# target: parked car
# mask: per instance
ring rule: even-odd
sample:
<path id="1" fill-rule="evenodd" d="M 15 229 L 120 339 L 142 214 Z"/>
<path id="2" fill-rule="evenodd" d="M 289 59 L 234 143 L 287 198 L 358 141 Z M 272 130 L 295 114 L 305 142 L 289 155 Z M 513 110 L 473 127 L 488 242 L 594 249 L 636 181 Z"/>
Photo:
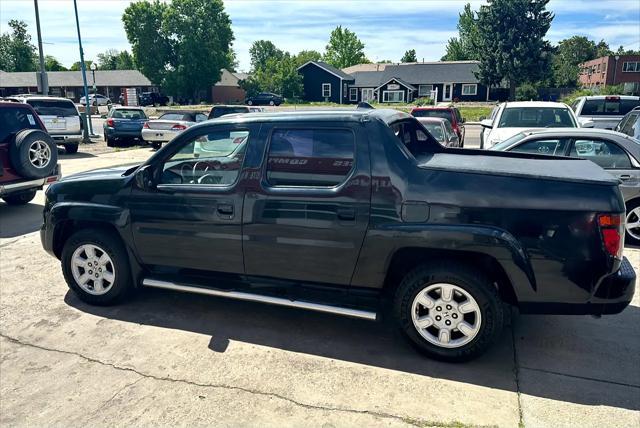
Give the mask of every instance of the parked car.
<path id="1" fill-rule="evenodd" d="M 126 140 L 142 140 L 141 132 L 144 125 L 148 120 L 147 116 L 142 108 L 132 107 L 115 107 L 109 111 L 103 126 L 103 135 L 108 147 L 114 147 L 119 141 Z"/>
<path id="2" fill-rule="evenodd" d="M 57 181 L 60 176 L 60 171 L 57 161 L 57 149 L 56 145 L 48 134 L 44 125 L 32 107 L 26 104 L 14 102 L 0 102 L 0 196 L 8 205 L 22 205 L 30 202 L 44 185 Z"/>
<path id="3" fill-rule="evenodd" d="M 262 112 L 264 109 L 260 107 L 245 106 L 237 105 L 214 105 L 208 115 L 208 119 L 212 119 L 232 114 L 236 114 L 251 113 Z"/>
<path id="4" fill-rule="evenodd" d="M 601 95 L 599 96 L 586 96 L 577 98 L 572 104 L 572 108 L 581 124 L 588 121 L 594 123 L 593 127 L 605 129 L 614 129 L 624 116 L 634 108 L 640 106 L 640 97 L 636 96 L 610 95 Z"/>
<path id="5" fill-rule="evenodd" d="M 491 150 L 507 151 L 579 158 L 590 160 L 595 163 L 620 180 L 620 187 L 626 206 L 626 242 L 635 245 L 640 245 L 640 141 L 624 134 L 608 130 L 571 128 L 526 132 L 521 133 L 492 147 Z"/>
<path id="6" fill-rule="evenodd" d="M 460 142 L 460 147 L 464 147 L 465 127 L 465 120 L 462 116 L 458 108 L 450 106 L 452 107 L 416 107 L 411 110 L 411 115 L 418 118 L 425 117 L 435 117 L 447 119 L 451 124 Z"/>
<path id="7" fill-rule="evenodd" d="M 468 360 L 484 352 L 499 336 L 505 320 L 505 302 L 517 306 L 522 313 L 608 314 L 621 312 L 632 300 L 636 273 L 623 254 L 625 210 L 617 179 L 593 163 L 582 159 L 550 159 L 536 154 L 448 150 L 431 137 L 417 141 L 424 129 L 413 116 L 392 109 L 339 111 L 251 114 L 213 120 L 190 127 L 141 165 L 105 169 L 68 177 L 48 188 L 41 237 L 44 249 L 59 259 L 67 284 L 83 301 L 101 306 L 124 300 L 132 287 L 151 287 L 268 303 L 374 320 L 385 306 L 403 333 L 420 349 L 432 357 L 450 361 Z M 247 150 L 235 152 L 244 143 Z"/>
<path id="8" fill-rule="evenodd" d="M 489 148 L 525 130 L 565 127 L 576 128 L 580 126 L 576 117 L 572 110 L 565 103 L 530 101 L 523 102 L 509 102 L 501 103 L 493 109 L 490 118 L 481 120 L 480 123 L 483 128 L 480 135 L 480 148 Z M 592 127 L 593 123 L 585 122 L 583 127 Z"/>
<path id="9" fill-rule="evenodd" d="M 446 147 L 462 147 L 457 135 L 453 129 L 451 123 L 446 119 L 435 117 L 419 117 L 418 120 L 437 141 Z"/>
<path id="10" fill-rule="evenodd" d="M 279 106 L 283 101 L 283 96 L 267 92 L 263 92 L 251 97 L 246 98 L 245 104 L 250 105 L 264 105 Z"/>
<path id="11" fill-rule="evenodd" d="M 623 118 L 614 129 L 615 131 L 620 132 L 640 140 L 640 107 L 635 107 L 633 110 L 626 114 Z"/>
<path id="12" fill-rule="evenodd" d="M 89 94 L 89 104 L 93 106 L 107 106 L 112 104 L 110 98 L 100 94 Z M 84 95 L 80 100 L 80 104 L 85 105 L 86 105 L 86 98 Z"/>
<path id="13" fill-rule="evenodd" d="M 45 96 L 30 96 L 25 98 L 17 97 L 7 98 L 15 101 L 25 103 L 32 106 L 42 121 L 43 121 L 48 133 L 52 137 L 56 144 L 64 147 L 67 154 L 75 154 L 78 150 L 78 146 L 82 138 L 83 127 L 84 125 L 76 106 L 72 101 L 66 98 Z"/>
<path id="14" fill-rule="evenodd" d="M 164 106 L 169 103 L 169 98 L 161 94 L 154 92 L 143 92 L 139 94 L 139 105 L 142 106 L 157 106 L 155 105 Z"/>
<path id="15" fill-rule="evenodd" d="M 162 143 L 170 141 L 177 135 L 189 127 L 201 121 L 207 120 L 207 116 L 204 113 L 197 111 L 177 110 L 163 113 L 159 118 L 146 121 L 143 126 L 141 134 L 142 139 L 150 143 L 154 149 L 159 149 L 162 145 Z"/>

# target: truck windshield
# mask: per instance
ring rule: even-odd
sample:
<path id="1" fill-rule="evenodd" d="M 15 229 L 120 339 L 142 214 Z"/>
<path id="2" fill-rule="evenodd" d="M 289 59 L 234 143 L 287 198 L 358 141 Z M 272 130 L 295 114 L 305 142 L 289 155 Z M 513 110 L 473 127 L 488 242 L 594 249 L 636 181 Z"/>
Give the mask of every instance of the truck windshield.
<path id="1" fill-rule="evenodd" d="M 567 108 L 533 107 L 513 107 L 505 109 L 499 121 L 498 128 L 528 128 L 577 127 Z"/>
<path id="2" fill-rule="evenodd" d="M 634 108 L 640 105 L 640 100 L 628 99 L 622 99 L 616 97 L 597 99 L 586 99 L 580 114 L 582 116 L 624 116 Z"/>

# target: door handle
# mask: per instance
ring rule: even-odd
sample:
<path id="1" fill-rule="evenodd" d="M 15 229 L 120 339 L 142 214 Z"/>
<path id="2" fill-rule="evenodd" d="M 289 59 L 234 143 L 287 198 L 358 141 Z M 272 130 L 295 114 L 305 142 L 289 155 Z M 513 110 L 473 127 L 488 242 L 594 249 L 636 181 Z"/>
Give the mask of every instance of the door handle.
<path id="1" fill-rule="evenodd" d="M 626 174 L 622 174 L 624 175 L 620 175 L 619 178 L 620 180 L 627 181 L 631 179 L 632 177 L 633 176 Z"/>
<path id="2" fill-rule="evenodd" d="M 356 214 L 355 209 L 351 208 L 339 208 L 337 211 L 337 215 L 338 219 L 343 220 L 347 220 L 351 221 L 355 220 Z"/>
<path id="3" fill-rule="evenodd" d="M 234 208 L 232 204 L 218 204 L 217 207 L 217 212 L 222 215 L 228 216 L 232 216 L 234 212 Z"/>

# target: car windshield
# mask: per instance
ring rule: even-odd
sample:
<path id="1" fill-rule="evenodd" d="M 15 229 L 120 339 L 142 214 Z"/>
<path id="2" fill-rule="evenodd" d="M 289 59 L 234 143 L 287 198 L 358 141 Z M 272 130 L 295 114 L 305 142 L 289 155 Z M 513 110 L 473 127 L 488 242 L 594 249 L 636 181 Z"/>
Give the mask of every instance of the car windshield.
<path id="1" fill-rule="evenodd" d="M 126 119 L 146 119 L 146 115 L 142 110 L 138 109 L 116 109 L 112 111 L 111 118 Z"/>
<path id="2" fill-rule="evenodd" d="M 441 125 L 438 123 L 423 123 L 423 125 L 429 132 L 434 138 L 441 142 L 444 141 L 444 134 Z"/>
<path id="3" fill-rule="evenodd" d="M 226 115 L 238 113 L 245 113 L 249 110 L 247 108 L 242 106 L 237 106 L 239 107 L 214 107 L 212 113 L 211 118 L 217 118 Z"/>
<path id="4" fill-rule="evenodd" d="M 500 151 L 505 149 L 524 138 L 525 137 L 525 133 L 519 133 L 503 141 L 496 144 L 489 149 L 492 150 L 496 150 Z"/>
<path id="5" fill-rule="evenodd" d="M 622 99 L 614 97 L 609 98 L 597 99 L 586 99 L 584 105 L 582 108 L 580 115 L 589 116 L 624 116 L 634 108 L 640 105 L 640 100 L 628 99 Z"/>
<path id="6" fill-rule="evenodd" d="M 61 117 L 70 116 L 77 116 L 78 113 L 73 102 L 62 100 L 27 100 L 27 103 L 32 106 L 38 115 L 43 116 L 57 116 Z"/>
<path id="7" fill-rule="evenodd" d="M 452 115 L 450 111 L 448 110 L 438 110 L 432 109 L 434 110 L 416 110 L 411 114 L 415 117 L 431 117 L 442 118 L 451 120 Z"/>
<path id="8" fill-rule="evenodd" d="M 505 109 L 498 124 L 498 128 L 535 128 L 568 127 L 577 127 L 570 113 L 568 108 L 540 107 L 512 107 Z"/>

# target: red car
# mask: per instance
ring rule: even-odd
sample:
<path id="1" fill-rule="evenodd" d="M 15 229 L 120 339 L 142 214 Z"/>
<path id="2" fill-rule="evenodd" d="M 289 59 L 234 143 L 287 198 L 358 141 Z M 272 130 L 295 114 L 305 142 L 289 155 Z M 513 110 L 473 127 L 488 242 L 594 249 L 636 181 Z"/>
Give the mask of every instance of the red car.
<path id="1" fill-rule="evenodd" d="M 434 117 L 448 119 L 459 140 L 459 147 L 463 147 L 464 143 L 465 129 L 464 123 L 465 121 L 460 112 L 456 107 L 416 107 L 412 109 L 410 114 L 416 117 Z"/>
<path id="2" fill-rule="evenodd" d="M 27 104 L 12 102 L 0 102 L 0 196 L 8 205 L 21 205 L 30 202 L 44 185 L 58 180 L 60 176 L 60 170 L 57 161 L 57 146 L 46 130 L 44 125 L 32 107 Z"/>

